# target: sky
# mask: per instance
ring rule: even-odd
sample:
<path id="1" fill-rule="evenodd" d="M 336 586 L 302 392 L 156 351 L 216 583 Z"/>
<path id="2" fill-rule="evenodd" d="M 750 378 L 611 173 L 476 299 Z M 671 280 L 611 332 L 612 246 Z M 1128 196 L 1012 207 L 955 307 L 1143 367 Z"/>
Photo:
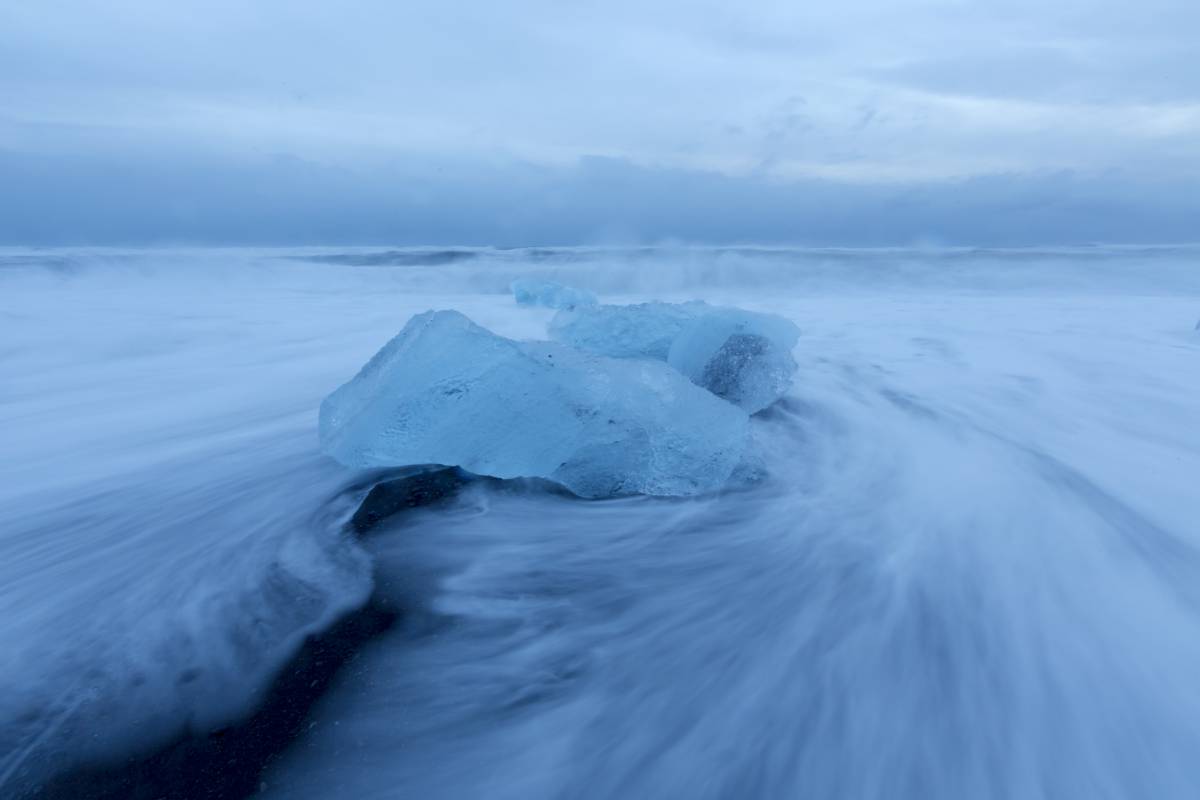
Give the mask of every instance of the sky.
<path id="1" fill-rule="evenodd" d="M 0 244 L 331 243 L 523 245 L 660 242 L 885 245 L 920 243 L 1015 245 L 1200 241 L 1200 4 L 1194 0 L 1002 0 L 674 1 L 290 0 L 0 1 Z"/>

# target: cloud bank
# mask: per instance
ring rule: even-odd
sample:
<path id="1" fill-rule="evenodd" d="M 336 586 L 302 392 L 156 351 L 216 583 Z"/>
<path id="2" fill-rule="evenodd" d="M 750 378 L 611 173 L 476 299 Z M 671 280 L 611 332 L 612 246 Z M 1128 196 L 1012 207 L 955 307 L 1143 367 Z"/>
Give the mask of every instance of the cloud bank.
<path id="1" fill-rule="evenodd" d="M 1162 242 L 1200 240 L 1200 73 L 1192 67 L 1200 3 L 1169 0 L 994 4 L 961 0 L 707 3 L 407 2 L 150 2 L 9 4 L 0 11 L 0 239 L 6 243 L 331 242 L 526 244 L 621 241 L 794 242 L 818 244 Z"/>

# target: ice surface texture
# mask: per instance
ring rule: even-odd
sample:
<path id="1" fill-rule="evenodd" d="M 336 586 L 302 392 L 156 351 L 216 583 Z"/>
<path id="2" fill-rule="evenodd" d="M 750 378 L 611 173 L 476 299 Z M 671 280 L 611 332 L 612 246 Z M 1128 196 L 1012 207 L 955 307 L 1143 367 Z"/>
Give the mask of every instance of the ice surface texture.
<path id="1" fill-rule="evenodd" d="M 550 333 L 553 339 L 594 353 L 620 358 L 651 358 L 665 361 L 697 384 L 753 414 L 771 405 L 790 389 L 797 366 L 791 352 L 800 336 L 795 324 L 781 317 L 733 308 L 714 307 L 702 302 L 675 304 L 656 302 L 623 306 L 604 305 L 560 311 L 551 322 Z"/>
<path id="2" fill-rule="evenodd" d="M 593 498 L 624 494 L 691 495 L 720 489 L 744 458 L 750 436 L 746 413 L 693 384 L 665 364 L 650 360 L 621 360 L 584 353 L 554 342 L 518 342 L 493 334 L 455 311 L 428 312 L 416 316 L 350 381 L 324 400 L 319 414 L 322 449 L 348 467 L 375 467 L 432 463 L 462 467 L 471 472 L 503 478 L 538 477 L 555 481 L 578 495 Z"/>
<path id="3" fill-rule="evenodd" d="M 666 361 L 673 342 L 682 332 L 686 326 L 711 307 L 701 301 L 678 304 L 651 302 L 631 305 L 604 305 L 571 311 L 560 311 L 550 323 L 549 332 L 552 339 L 592 352 L 618 358 L 648 358 Z"/>
<path id="4" fill-rule="evenodd" d="M 598 302 L 596 296 L 590 292 L 553 282 L 528 279 L 518 279 L 511 284 L 511 289 L 518 304 L 528 306 L 540 306 L 556 309 L 571 309 L 582 306 L 595 306 Z"/>

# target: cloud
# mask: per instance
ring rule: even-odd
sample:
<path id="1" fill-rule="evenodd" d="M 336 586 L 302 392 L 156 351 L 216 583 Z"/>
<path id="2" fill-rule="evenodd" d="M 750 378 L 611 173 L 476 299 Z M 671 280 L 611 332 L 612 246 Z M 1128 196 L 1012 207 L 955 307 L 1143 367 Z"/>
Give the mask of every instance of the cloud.
<path id="1" fill-rule="evenodd" d="M 1096 209 L 1147 203 L 1142 219 L 1169 219 L 1200 182 L 1200 74 L 1191 67 L 1200 6 L 1191 0 L 984 3 L 980 0 L 848 0 L 799 4 L 782 0 L 571 3 L 531 0 L 510 3 L 354 0 L 345 3 L 115 0 L 106 4 L 49 0 L 0 6 L 0 142 L 9 169 L 34 173 L 42 186 L 70 185 L 77 194 L 61 224 L 86 224 L 85 197 L 109 196 L 112 208 L 146 208 L 142 236 L 152 238 L 187 228 L 160 208 L 232 191 L 213 184 L 212 175 L 246 190 L 229 200 L 265 225 L 274 208 L 254 206 L 319 183 L 323 196 L 304 201 L 345 227 L 319 226 L 330 236 L 359 237 L 387 209 L 419 210 L 379 176 L 418 183 L 446 203 L 477 210 L 474 198 L 507 196 L 490 174 L 559 197 L 585 189 L 597 155 L 623 166 L 625 178 L 651 191 L 689 179 L 712 193 L 720 185 L 768 219 L 780 220 L 808 193 L 858 203 L 858 231 L 892 227 L 872 217 L 885 197 L 956 193 L 986 183 L 1066 191 L 1058 202 L 1078 205 L 1080 186 L 1128 188 L 1126 200 L 1095 198 Z M 637 234 L 673 234 L 700 211 L 646 209 Z M 995 221 L 969 218 L 947 205 L 938 228 L 956 220 L 955 237 L 990 232 Z M 220 230 L 218 209 L 203 206 L 176 216 L 193 219 L 192 235 Z M 421 163 L 436 164 L 454 180 L 439 188 L 436 177 L 412 178 Z M 126 193 L 173 190 L 175 197 L 113 196 L 119 173 Z M 52 231 L 44 221 L 22 230 L 75 239 L 79 231 Z M 479 219 L 472 230 L 502 236 L 504 228 Z M 777 235 L 742 218 L 737 231 Z M 575 236 L 585 223 L 552 214 Z M 1077 219 L 1059 238 L 1082 235 L 1088 227 Z M 1130 187 L 1175 187 L 1152 197 Z M 1168 232 L 1158 222 L 1137 235 Z M 328 197 L 354 205 L 353 216 Z"/>
<path id="2" fill-rule="evenodd" d="M 0 153 L 0 185 L 23 187 L 0 195 L 0 243 L 93 244 L 189 243 L 317 244 L 321 243 L 498 245 L 509 246 L 678 240 L 699 243 L 792 243 L 822 245 L 900 245 L 923 241 L 986 245 L 1185 242 L 1195 240 L 1194 220 L 1200 217 L 1200 197 L 1188 181 L 1148 181 L 1118 174 L 1086 177 L 1066 173 L 879 185 L 820 180 L 782 181 L 755 175 L 740 177 L 694 170 L 646 167 L 621 159 L 590 157 L 564 167 L 514 162 L 414 161 L 366 170 L 332 167 L 291 157 L 244 160 L 161 158 L 130 153 L 100 163 L 90 157 L 64 159 Z"/>

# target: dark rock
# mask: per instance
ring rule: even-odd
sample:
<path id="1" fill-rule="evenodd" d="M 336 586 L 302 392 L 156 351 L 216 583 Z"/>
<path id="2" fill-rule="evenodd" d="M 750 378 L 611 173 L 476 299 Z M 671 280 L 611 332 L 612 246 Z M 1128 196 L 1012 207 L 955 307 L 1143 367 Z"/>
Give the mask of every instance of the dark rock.
<path id="1" fill-rule="evenodd" d="M 378 483 L 372 487 L 351 519 L 349 525 L 353 532 L 359 535 L 364 534 L 384 520 L 402 511 L 433 504 L 453 496 L 471 479 L 467 474 L 454 467 L 423 468 L 418 472 Z"/>

